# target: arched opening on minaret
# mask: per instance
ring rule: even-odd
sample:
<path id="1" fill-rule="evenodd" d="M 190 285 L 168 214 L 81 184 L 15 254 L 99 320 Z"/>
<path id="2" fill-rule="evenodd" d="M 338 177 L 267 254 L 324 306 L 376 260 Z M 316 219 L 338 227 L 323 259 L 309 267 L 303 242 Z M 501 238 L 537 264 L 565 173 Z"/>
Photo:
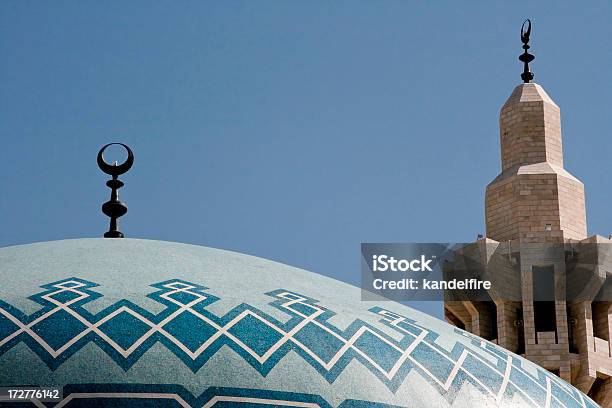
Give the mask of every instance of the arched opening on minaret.
<path id="1" fill-rule="evenodd" d="M 534 325 L 536 334 L 536 342 L 540 344 L 557 342 L 557 331 L 555 295 L 554 265 L 548 265 L 546 266 L 532 266 L 533 278 L 532 280 L 533 294 Z"/>
<path id="2" fill-rule="evenodd" d="M 556 316 L 555 301 L 534 301 L 534 321 L 536 332 L 556 332 Z"/>
<path id="3" fill-rule="evenodd" d="M 498 338 L 497 309 L 496 303 L 491 300 L 484 301 L 473 301 L 474 305 L 479 312 L 480 316 L 480 336 L 491 341 L 497 342 Z M 484 295 L 490 298 L 486 292 Z"/>
<path id="4" fill-rule="evenodd" d="M 594 337 L 609 342 L 609 332 L 610 332 L 608 311 L 610 307 L 610 302 L 592 302 L 591 305 L 593 332 Z"/>

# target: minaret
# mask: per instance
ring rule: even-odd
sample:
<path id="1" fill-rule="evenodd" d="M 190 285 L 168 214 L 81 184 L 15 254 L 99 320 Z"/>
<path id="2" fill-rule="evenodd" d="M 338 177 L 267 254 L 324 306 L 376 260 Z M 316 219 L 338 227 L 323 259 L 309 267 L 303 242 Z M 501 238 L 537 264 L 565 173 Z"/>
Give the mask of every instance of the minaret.
<path id="1" fill-rule="evenodd" d="M 528 30 L 521 33 L 525 51 L 520 58 L 525 64 L 525 70 L 521 76 L 524 83 L 516 87 L 501 109 L 499 121 L 501 149 L 502 172 L 487 186 L 485 208 L 487 237 L 497 241 L 505 241 L 518 239 L 529 242 L 561 242 L 568 239 L 581 240 L 587 237 L 584 187 L 581 182 L 564 169 L 560 117 L 560 109 L 539 84 L 529 82 L 534 78 L 527 64 L 535 58 L 527 50 L 531 25 L 529 21 Z"/>
<path id="2" fill-rule="evenodd" d="M 564 168 L 560 115 L 560 109 L 540 85 L 532 82 L 534 75 L 529 70 L 529 64 L 535 57 L 528 53 L 531 24 L 527 19 L 521 30 L 524 53 L 518 58 L 524 63 L 523 83 L 516 87 L 501 109 L 499 120 L 501 152 L 501 173 L 487 186 L 485 202 L 486 236 L 457 250 L 453 261 L 446 265 L 445 273 L 452 275 L 469 271 L 471 276 L 486 277 L 496 282 L 492 290 L 479 294 L 480 298 L 461 301 L 445 300 L 445 318 L 451 323 L 521 355 L 572 383 L 603 406 L 612 408 L 612 292 L 605 285 L 606 277 L 612 276 L 612 240 L 597 235 L 587 238 L 584 185 Z M 541 287 L 548 288 L 550 295 L 540 298 Z M 572 295 L 577 287 L 581 296 Z"/>

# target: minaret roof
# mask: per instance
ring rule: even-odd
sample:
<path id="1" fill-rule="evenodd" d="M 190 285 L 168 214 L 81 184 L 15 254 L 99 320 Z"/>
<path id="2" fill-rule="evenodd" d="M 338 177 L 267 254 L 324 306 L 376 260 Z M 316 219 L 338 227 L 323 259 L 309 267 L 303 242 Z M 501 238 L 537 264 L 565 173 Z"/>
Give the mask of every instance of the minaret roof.
<path id="1" fill-rule="evenodd" d="M 524 83 L 517 86 L 505 103 L 502 109 L 511 104 L 526 102 L 545 102 L 553 105 L 558 108 L 556 104 L 543 88 L 542 86 L 536 83 Z"/>

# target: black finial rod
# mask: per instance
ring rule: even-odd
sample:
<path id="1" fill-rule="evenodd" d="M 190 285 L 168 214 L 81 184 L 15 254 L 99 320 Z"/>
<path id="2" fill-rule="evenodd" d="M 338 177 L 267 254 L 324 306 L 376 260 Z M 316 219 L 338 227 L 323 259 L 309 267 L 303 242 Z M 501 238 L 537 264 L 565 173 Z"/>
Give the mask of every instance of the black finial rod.
<path id="1" fill-rule="evenodd" d="M 528 44 L 530 39 L 531 27 L 531 21 L 527 18 L 523 23 L 521 29 L 521 40 L 523 44 L 524 53 L 519 56 L 519 60 L 524 63 L 524 69 L 521 77 L 525 83 L 529 83 L 534 78 L 534 74 L 529 71 L 529 63 L 535 59 L 535 56 L 529 53 L 528 50 L 530 47 Z"/>
<path id="2" fill-rule="evenodd" d="M 124 234 L 117 229 L 117 219 L 126 214 L 128 209 L 126 205 L 119 200 L 118 189 L 124 186 L 124 183 L 118 180 L 118 176 L 127 172 L 132 167 L 134 160 L 134 156 L 132 150 L 126 145 L 122 143 L 109 143 L 101 148 L 97 156 L 97 162 L 100 169 L 105 173 L 112 176 L 112 179 L 107 181 L 106 184 L 111 190 L 111 196 L 109 201 L 105 202 L 102 206 L 102 212 L 110 218 L 110 223 L 109 230 L 104 235 L 105 238 L 123 238 Z M 112 165 L 107 163 L 104 159 L 103 153 L 110 145 L 121 145 L 126 149 L 128 156 L 125 162 L 119 165 L 115 161 Z"/>

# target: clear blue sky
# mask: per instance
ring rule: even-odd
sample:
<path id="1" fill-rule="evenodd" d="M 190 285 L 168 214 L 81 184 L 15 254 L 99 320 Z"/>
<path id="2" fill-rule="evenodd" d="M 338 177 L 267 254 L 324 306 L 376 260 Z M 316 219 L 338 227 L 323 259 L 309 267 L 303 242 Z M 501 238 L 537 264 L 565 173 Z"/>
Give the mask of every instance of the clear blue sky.
<path id="1" fill-rule="evenodd" d="M 104 1 L 4 1 L 0 3 L 0 246 L 77 237 L 99 237 L 108 227 L 99 207 L 110 195 L 94 159 L 101 145 L 114 140 L 131 144 L 137 159 L 133 169 L 126 175 L 122 198 L 130 207 L 120 226 L 129 237 L 178 241 L 234 250 L 284 262 L 358 284 L 360 242 L 465 242 L 484 232 L 483 211 L 484 186 L 499 173 L 498 110 L 521 78 L 519 29 L 524 17 L 533 19 L 532 46 L 535 77 L 562 109 L 566 167 L 586 185 L 589 233 L 612 233 L 611 201 L 612 7 L 608 1 L 590 1 L 588 8 L 567 2 L 265 1 Z M 440 303 L 417 305 L 439 316 Z"/>

